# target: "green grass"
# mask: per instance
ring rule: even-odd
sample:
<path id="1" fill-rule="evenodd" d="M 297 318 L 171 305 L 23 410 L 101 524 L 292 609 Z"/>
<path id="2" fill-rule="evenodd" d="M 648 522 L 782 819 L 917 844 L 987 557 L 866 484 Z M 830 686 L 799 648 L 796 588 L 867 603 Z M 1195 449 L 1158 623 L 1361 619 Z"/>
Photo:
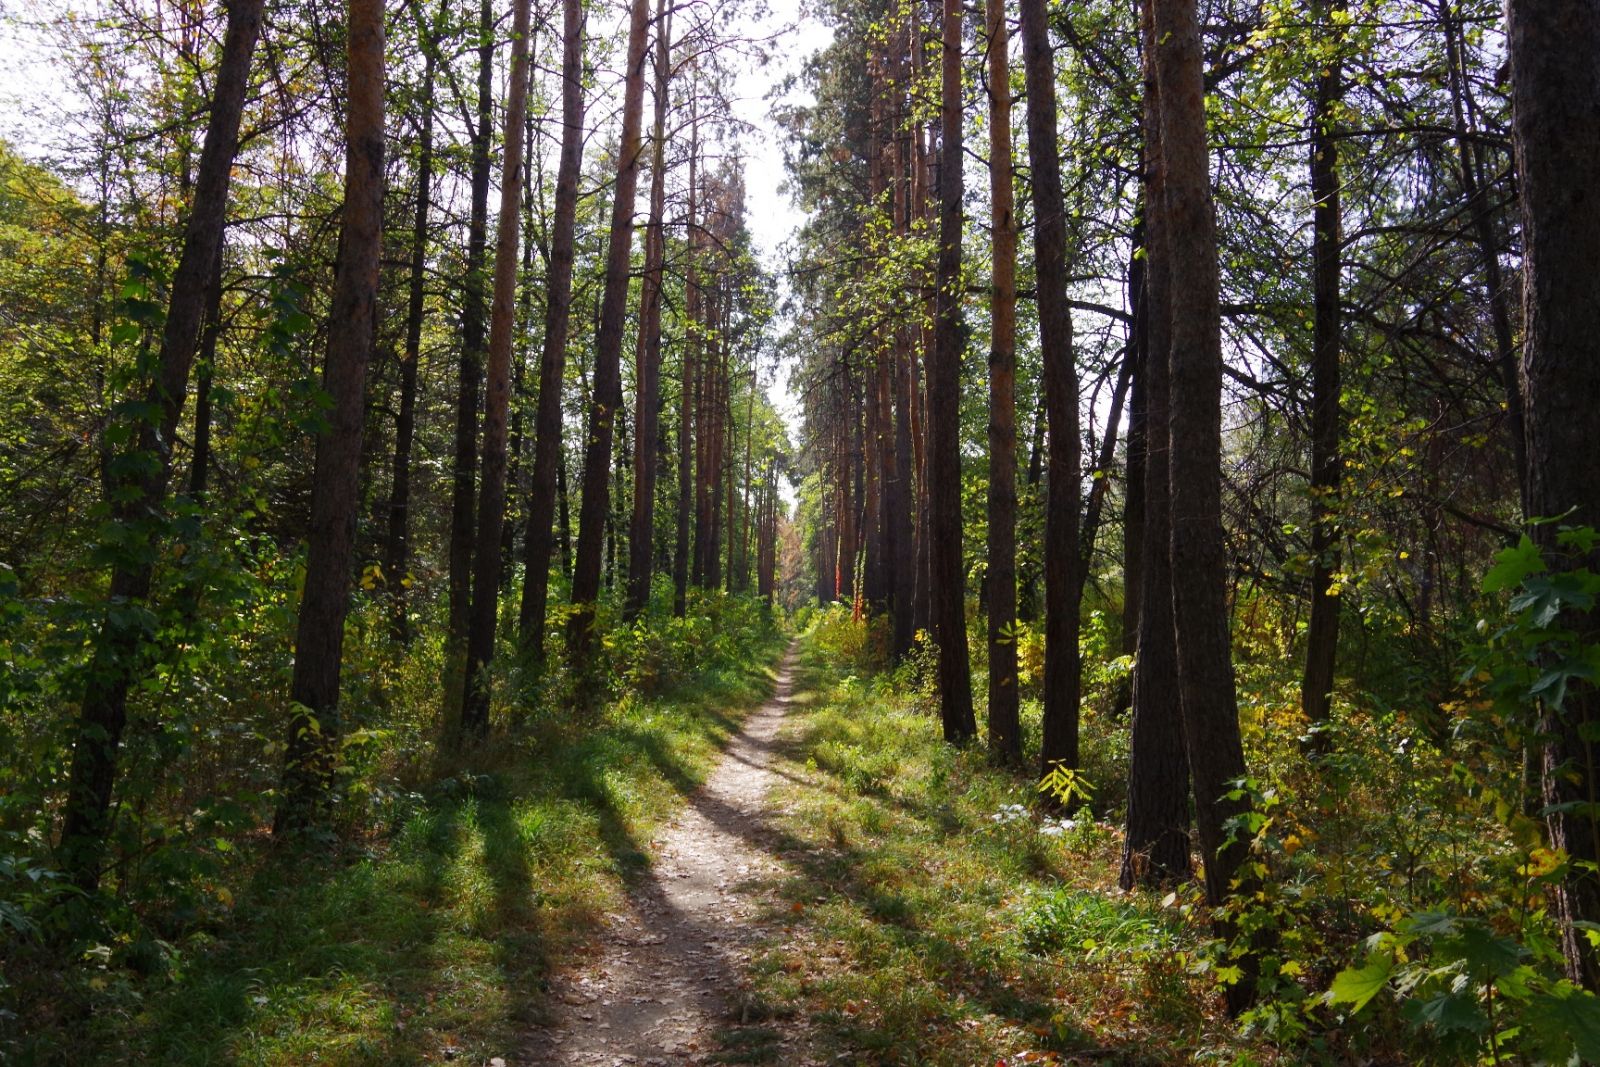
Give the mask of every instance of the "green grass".
<path id="1" fill-rule="evenodd" d="M 227 919 L 209 931 L 190 932 L 169 952 L 171 964 L 164 978 L 141 977 L 111 966 L 91 981 L 93 1013 L 37 1014 L 22 1059 L 77 1064 L 354 1064 L 483 1063 L 493 1056 L 514 1056 L 516 1034 L 544 1017 L 543 980 L 553 966 L 582 951 L 603 916 L 621 901 L 629 879 L 645 869 L 650 835 L 703 779 L 744 713 L 770 691 L 778 637 L 761 648 L 759 663 L 707 672 L 663 699 L 630 699 L 590 716 L 546 714 L 495 744 L 480 760 L 412 797 L 386 830 L 337 846 L 338 856 L 282 855 L 266 847 L 247 884 L 233 886 Z"/>
<path id="2" fill-rule="evenodd" d="M 1190 1062 L 1204 1051 L 1228 1061 L 1243 1050 L 1209 986 L 1188 971 L 1195 936 L 1177 911 L 1146 895 L 1123 895 L 1114 887 L 1120 843 L 1115 830 L 1086 820 L 1060 833 L 1046 833 L 1031 782 L 990 765 L 980 745 L 959 750 L 942 743 L 937 717 L 882 678 L 866 683 L 829 664 L 838 657 L 817 640 L 807 640 L 784 772 L 792 777 L 775 795 L 780 837 L 796 871 L 782 888 L 783 908 L 773 916 L 786 930 L 756 962 L 756 993 L 774 1014 L 809 1018 L 827 1054 L 851 1063 L 956 1065 L 1039 1062 L 1162 1064 Z"/>

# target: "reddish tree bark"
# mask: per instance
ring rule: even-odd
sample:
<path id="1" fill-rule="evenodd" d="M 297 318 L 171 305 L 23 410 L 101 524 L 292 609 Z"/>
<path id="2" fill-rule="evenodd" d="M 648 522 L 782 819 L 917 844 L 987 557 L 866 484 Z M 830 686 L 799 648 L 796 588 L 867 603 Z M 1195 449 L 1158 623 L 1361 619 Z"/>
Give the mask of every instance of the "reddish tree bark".
<path id="1" fill-rule="evenodd" d="M 516 314 L 515 300 L 521 225 L 519 211 L 524 170 L 525 115 L 529 73 L 530 0 L 516 0 L 513 17 L 511 70 L 507 105 L 504 155 L 494 269 L 479 482 L 477 536 L 474 551 L 473 584 L 467 643 L 467 679 L 460 723 L 461 737 L 481 738 L 488 731 L 491 693 L 490 667 L 493 659 L 500 588 L 502 539 L 506 507 L 508 418 L 511 384 L 510 361 Z"/>
<path id="2" fill-rule="evenodd" d="M 604 288 L 602 296 L 580 502 L 578 540 L 572 587 L 573 612 L 567 630 L 568 655 L 575 668 L 586 670 L 594 636 L 595 605 L 600 589 L 604 529 L 609 508 L 612 440 L 616 415 L 623 403 L 620 364 L 628 292 L 635 197 L 641 152 L 640 138 L 649 15 L 648 0 L 633 0 L 627 50 L 627 63 L 617 179 L 615 187 Z"/>
<path id="3" fill-rule="evenodd" d="M 646 241 L 646 258 L 641 297 L 635 416 L 636 426 L 633 471 L 633 502 L 630 524 L 628 586 L 625 613 L 630 620 L 643 612 L 648 604 L 653 566 L 654 512 L 660 394 L 661 309 L 664 272 L 665 150 L 670 64 L 671 13 L 663 0 L 657 0 L 656 41 L 650 204 Z"/>
<path id="4" fill-rule="evenodd" d="M 1021 764 L 1022 750 L 1017 680 L 1016 607 L 1016 506 L 1015 336 L 1017 224 L 1014 215 L 1009 47 L 1003 0 L 985 0 L 987 31 L 992 264 L 991 335 L 989 358 L 988 615 L 988 726 L 990 751 L 1005 762 Z"/>
<path id="5" fill-rule="evenodd" d="M 348 8 L 348 54 L 345 187 L 339 262 L 331 305 L 323 385 L 332 402 L 329 430 L 318 439 L 304 586 L 299 610 L 291 699 L 294 709 L 289 726 L 283 782 L 274 830 L 278 834 L 318 823 L 332 800 L 340 722 L 339 696 L 345 618 L 349 605 L 363 432 L 365 378 L 372 346 L 380 258 L 384 180 L 384 10 L 381 0 L 350 0 Z"/>
<path id="6" fill-rule="evenodd" d="M 1053 50 L 1049 40 L 1044 0 L 1021 0 L 1029 143 L 1035 207 L 1035 253 L 1045 398 L 1048 421 L 1048 484 L 1045 557 L 1045 666 L 1041 760 L 1044 773 L 1058 764 L 1073 768 L 1079 766 L 1079 625 L 1075 572 L 1078 560 L 1078 514 L 1081 476 L 1077 384 L 1072 345 L 1072 326 L 1066 292 L 1066 222 L 1058 148 Z"/>
<path id="7" fill-rule="evenodd" d="M 523 655 L 535 661 L 543 660 L 554 519 L 559 497 L 563 532 L 567 528 L 561 434 L 561 394 L 570 322 L 578 189 L 584 139 L 583 54 L 583 15 L 581 0 L 563 0 L 562 135 L 558 166 L 547 287 L 547 310 L 540 362 L 538 403 L 535 421 L 535 451 L 524 542 L 525 575 L 519 615 L 519 641 Z"/>
<path id="8" fill-rule="evenodd" d="M 964 338 L 960 304 L 962 240 L 963 153 L 962 148 L 962 8 L 960 0 L 944 0 L 941 41 L 941 140 L 939 181 L 940 225 L 936 281 L 935 344 L 928 362 L 928 453 L 930 536 L 930 614 L 939 651 L 939 693 L 944 738 L 954 744 L 966 743 L 975 733 L 965 616 L 961 502 L 960 438 L 960 383 Z"/>
<path id="9" fill-rule="evenodd" d="M 1338 153 L 1335 125 L 1342 94 L 1342 67 L 1336 58 L 1326 62 L 1318 76 L 1312 107 L 1309 173 L 1313 213 L 1312 275 L 1313 323 L 1311 441 L 1311 608 L 1301 689 L 1301 707 L 1313 725 L 1325 724 L 1330 717 L 1337 651 L 1340 598 L 1331 588 L 1339 563 L 1336 517 L 1340 486 L 1340 362 L 1342 323 L 1340 272 L 1341 230 Z M 1317 5 L 1324 10 L 1343 11 L 1340 0 Z M 1325 747 L 1318 734 L 1317 749 Z"/>
<path id="10" fill-rule="evenodd" d="M 692 531 L 695 497 L 694 466 L 697 446 L 694 422 L 698 387 L 697 362 L 701 300 L 698 265 L 700 231 L 698 193 L 698 113 L 696 105 L 697 82 L 691 82 L 691 138 L 688 165 L 687 214 L 685 243 L 685 333 L 682 344 L 677 465 L 677 503 L 673 560 L 674 616 L 681 618 L 686 614 L 687 592 L 691 577 Z"/>
<path id="11" fill-rule="evenodd" d="M 483 275 L 486 256 L 493 90 L 494 18 L 490 0 L 482 0 L 478 30 L 480 35 L 476 117 L 471 133 L 472 154 L 471 193 L 460 356 L 452 476 L 451 520 L 448 547 L 448 566 L 447 701 L 454 702 L 461 696 L 458 687 L 464 681 L 465 651 L 470 606 L 478 450 L 479 397 L 482 386 L 486 312 Z"/>
<path id="12" fill-rule="evenodd" d="M 1248 839 L 1228 832 L 1229 821 L 1250 811 L 1249 797 L 1229 798 L 1235 782 L 1246 776 L 1232 666 L 1227 591 L 1227 560 L 1221 516 L 1221 400 L 1222 368 L 1218 260 L 1207 141 L 1203 60 L 1195 0 L 1153 0 L 1154 38 L 1146 43 L 1154 52 L 1159 94 L 1169 268 L 1170 344 L 1168 474 L 1170 490 L 1170 554 L 1181 704 L 1208 902 L 1218 906 L 1231 891 L 1248 852 Z M 1230 1009 L 1240 1011 L 1254 997 L 1253 979 L 1248 975 L 1227 989 Z"/>
<path id="13" fill-rule="evenodd" d="M 1179 698 L 1169 544 L 1170 487 L 1168 433 L 1170 324 L 1169 277 L 1170 251 L 1166 237 L 1164 161 L 1162 156 L 1159 93 L 1152 50 L 1143 51 L 1144 96 L 1143 109 L 1144 155 L 1143 288 L 1137 321 L 1142 336 L 1144 357 L 1138 372 L 1143 386 L 1146 433 L 1143 460 L 1144 491 L 1136 655 L 1133 682 L 1127 822 L 1119 881 L 1125 890 L 1138 885 L 1154 886 L 1187 879 L 1191 873 L 1189 824 L 1189 773 Z M 1148 41 L 1154 34 L 1152 0 L 1141 3 L 1142 35 Z"/>

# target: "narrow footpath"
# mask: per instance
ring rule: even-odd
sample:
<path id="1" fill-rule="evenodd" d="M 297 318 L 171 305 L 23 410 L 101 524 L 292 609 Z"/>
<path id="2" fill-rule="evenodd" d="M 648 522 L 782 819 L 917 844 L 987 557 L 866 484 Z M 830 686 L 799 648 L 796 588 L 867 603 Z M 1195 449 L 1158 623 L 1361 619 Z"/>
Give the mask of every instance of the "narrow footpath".
<path id="1" fill-rule="evenodd" d="M 765 840 L 767 795 L 774 781 L 775 744 L 790 706 L 797 646 L 792 644 L 781 662 L 773 697 L 745 720 L 711 777 L 653 842 L 651 867 L 632 889 L 629 909 L 610 918 L 600 952 L 575 971 L 551 979 L 552 1025 L 529 1034 L 520 1063 L 554 1067 L 658 1067 L 757 1060 L 799 1065 L 810 1062 L 799 1031 L 753 1018 L 745 967 L 760 938 L 772 931 L 760 924 L 761 884 L 770 885 L 784 864 Z"/>

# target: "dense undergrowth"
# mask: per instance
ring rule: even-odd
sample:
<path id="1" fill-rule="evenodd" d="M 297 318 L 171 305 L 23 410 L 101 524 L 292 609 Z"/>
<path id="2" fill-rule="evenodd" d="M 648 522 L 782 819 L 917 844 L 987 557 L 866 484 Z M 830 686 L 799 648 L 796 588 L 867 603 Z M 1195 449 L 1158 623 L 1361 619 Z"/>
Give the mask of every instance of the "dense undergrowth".
<path id="1" fill-rule="evenodd" d="M 572 681 L 558 665 L 535 687 L 508 675 L 505 691 L 527 693 L 503 707 L 491 741 L 467 755 L 437 750 L 440 650 L 420 641 L 401 655 L 376 626 L 353 626 L 356 678 L 337 827 L 320 839 L 284 846 L 268 837 L 278 706 L 250 701 L 251 675 L 217 671 L 173 681 L 184 716 L 143 721 L 128 754 L 151 774 L 128 775 L 146 791 L 119 822 L 118 864 L 99 899 L 85 901 L 54 877 L 45 829 L 50 809 L 26 813 L 18 793 L 47 792 L 50 769 L 8 761 L 4 855 L 0 855 L 0 918 L 7 924 L 0 976 L 0 1062 L 214 1064 L 486 1062 L 541 1013 L 541 981 L 553 962 L 582 944 L 643 864 L 651 828 L 701 782 L 742 713 L 768 691 L 783 627 L 753 599 L 717 596 L 697 602 L 686 620 L 653 614 L 647 624 L 613 629 L 603 650 L 613 698 L 594 711 L 575 713 L 566 693 Z M 15 714 L 4 724 L 13 736 L 40 721 Z M 225 798 L 202 808 L 189 807 L 191 795 Z"/>
<path id="2" fill-rule="evenodd" d="M 1488 694 L 1507 667 L 1503 649 L 1469 648 L 1461 661 L 1484 660 L 1450 699 L 1384 702 L 1382 691 L 1348 685 L 1323 758 L 1309 756 L 1285 636 L 1254 625 L 1246 603 L 1237 640 L 1244 725 L 1259 815 L 1237 831 L 1251 836 L 1261 892 L 1229 903 L 1229 913 L 1261 949 L 1259 1000 L 1237 1020 L 1223 1012 L 1221 986 L 1239 979 L 1237 946 L 1218 941 L 1197 885 L 1124 893 L 1116 887 L 1128 765 L 1121 698 L 1124 667 L 1098 614 L 1085 632 L 1084 783 L 1094 802 L 1068 814 L 1039 796 L 1030 777 L 993 766 L 980 745 L 958 750 L 943 744 L 925 664 L 884 669 L 873 632 L 837 610 L 813 618 L 805 647 L 802 708 L 791 755 L 815 784 L 784 788 L 785 828 L 808 858 L 787 889 L 794 943 L 774 946 L 761 966 L 761 989 L 775 1011 L 813 1015 L 838 1052 L 851 1062 L 953 1064 L 1082 1061 L 1117 1063 L 1587 1063 L 1599 1032 L 1594 998 L 1563 982 L 1543 890 L 1558 865 L 1529 816 L 1523 762 L 1529 741 Z M 1037 750 L 1038 703 L 1024 702 L 1025 732 Z M 1034 635 L 1021 634 L 1025 686 L 1038 686 L 1028 667 Z"/>

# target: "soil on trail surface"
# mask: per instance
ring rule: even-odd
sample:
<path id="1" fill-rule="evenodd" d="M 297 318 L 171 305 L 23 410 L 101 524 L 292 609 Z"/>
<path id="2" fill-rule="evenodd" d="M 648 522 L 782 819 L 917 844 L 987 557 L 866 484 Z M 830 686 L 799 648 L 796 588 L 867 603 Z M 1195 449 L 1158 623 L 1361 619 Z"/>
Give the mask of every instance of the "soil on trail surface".
<path id="1" fill-rule="evenodd" d="M 521 1062 L 564 1067 L 677 1067 L 681 1065 L 757 1061 L 799 1065 L 810 1061 L 793 1026 L 778 1029 L 754 1016 L 744 968 L 761 937 L 772 932 L 757 920 L 763 898 L 760 888 L 784 868 L 775 849 L 765 843 L 765 798 L 776 776 L 771 767 L 776 741 L 789 707 L 796 650 L 792 645 L 780 665 L 774 696 L 746 720 L 705 785 L 691 796 L 676 818 L 655 836 L 651 866 L 631 889 L 628 909 L 610 918 L 599 953 L 578 970 L 551 978 L 552 1025 L 529 1035 Z"/>

